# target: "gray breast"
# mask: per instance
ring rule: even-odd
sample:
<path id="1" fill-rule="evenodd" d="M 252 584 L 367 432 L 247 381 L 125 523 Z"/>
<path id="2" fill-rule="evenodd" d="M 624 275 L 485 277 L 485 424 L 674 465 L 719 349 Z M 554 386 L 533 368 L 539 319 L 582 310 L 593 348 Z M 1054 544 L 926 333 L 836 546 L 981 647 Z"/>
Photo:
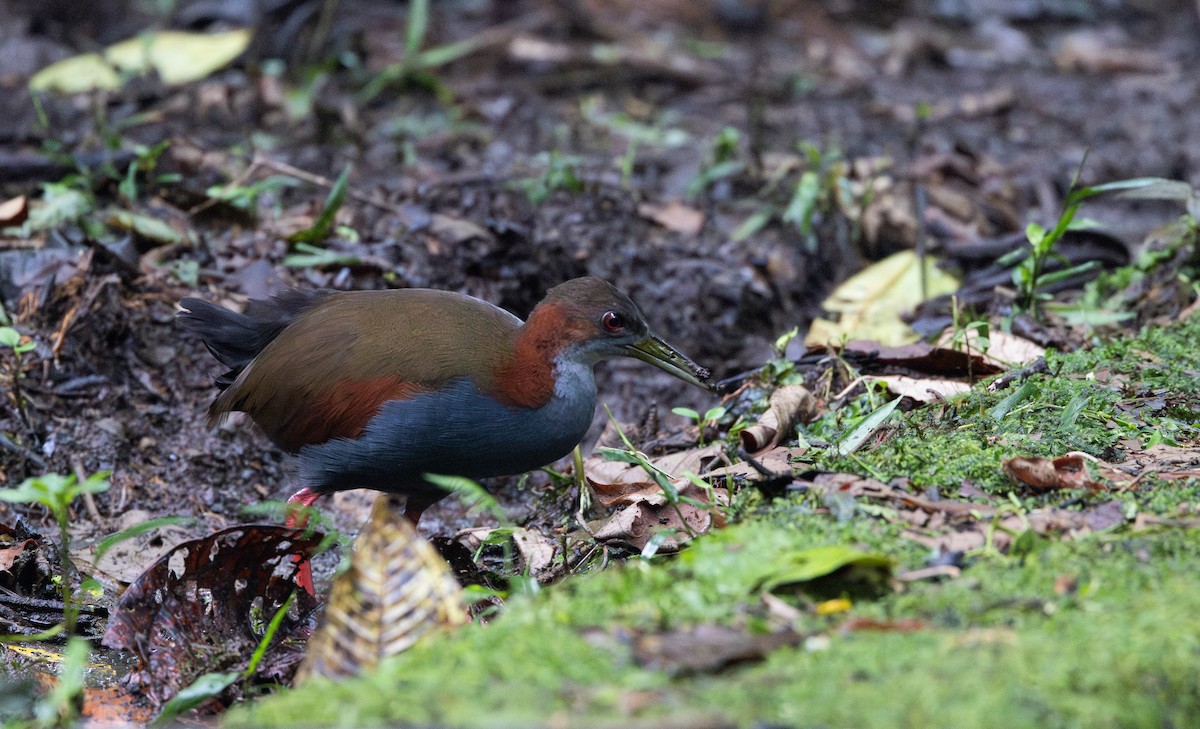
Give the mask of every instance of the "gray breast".
<path id="1" fill-rule="evenodd" d="M 452 379 L 443 389 L 406 400 L 387 402 L 358 439 L 334 439 L 323 444 L 307 446 L 299 452 L 300 476 L 305 486 L 321 492 L 359 488 L 408 493 L 431 491 L 422 474 L 435 473 L 479 478 L 520 473 L 546 465 L 569 453 L 586 433 L 595 411 L 596 389 L 591 367 L 569 363 L 558 368 L 555 395 L 541 408 L 509 407 L 483 395 L 469 378 Z"/>

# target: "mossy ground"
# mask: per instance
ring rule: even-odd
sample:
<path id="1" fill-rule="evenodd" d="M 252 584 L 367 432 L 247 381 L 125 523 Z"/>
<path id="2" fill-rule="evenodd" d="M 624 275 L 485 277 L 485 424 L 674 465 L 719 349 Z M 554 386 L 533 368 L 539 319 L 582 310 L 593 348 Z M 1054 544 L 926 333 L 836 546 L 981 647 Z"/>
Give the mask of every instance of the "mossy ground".
<path id="1" fill-rule="evenodd" d="M 382 725 L 509 726 L 685 726 L 713 720 L 738 726 L 971 727 L 1085 727 L 1191 726 L 1200 724 L 1200 538 L 1186 526 L 1139 528 L 1133 521 L 1082 536 L 1033 536 L 1018 553 L 981 550 L 965 555 L 961 577 L 940 582 L 926 581 L 855 598 L 848 612 L 824 616 L 796 593 L 778 593 L 801 609 L 793 627 L 811 638 L 772 652 L 762 661 L 711 672 L 655 671 L 636 662 L 630 636 L 714 623 L 759 632 L 778 625 L 760 594 L 761 576 L 811 546 L 848 545 L 893 559 L 899 570 L 922 567 L 930 560 L 928 549 L 902 536 L 904 525 L 867 508 L 829 512 L 814 493 L 767 501 L 748 493 L 739 504 L 740 523 L 702 537 L 679 556 L 632 560 L 600 572 L 576 576 L 533 595 L 511 599 L 500 619 L 424 643 L 360 680 L 315 683 L 238 707 L 225 717 L 228 726 L 355 726 Z M 1194 346 L 1200 327 L 1196 320 L 1076 354 L 1048 356 L 1051 369 L 997 418 L 996 406 L 1023 385 L 992 394 L 981 387 L 945 407 L 908 412 L 891 440 L 852 459 L 817 461 L 817 465 L 881 477 L 908 476 L 917 486 L 954 494 L 965 479 L 1002 497 L 1017 510 L 1049 505 L 1079 509 L 1117 497 L 1125 514 L 1192 515 L 1200 508 L 1200 481 L 1145 478 L 1124 494 L 1028 493 L 1002 475 L 1000 463 L 1015 455 L 1059 455 L 1072 449 L 1119 461 L 1124 441 L 1194 444 L 1200 401 L 1200 355 Z M 854 617 L 884 630 L 848 630 Z"/>

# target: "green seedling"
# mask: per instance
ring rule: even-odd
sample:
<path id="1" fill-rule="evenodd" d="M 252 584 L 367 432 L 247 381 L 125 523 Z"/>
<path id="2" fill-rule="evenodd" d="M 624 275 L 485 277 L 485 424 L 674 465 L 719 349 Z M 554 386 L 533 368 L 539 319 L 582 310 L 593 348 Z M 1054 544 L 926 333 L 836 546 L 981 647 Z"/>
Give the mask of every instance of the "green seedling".
<path id="1" fill-rule="evenodd" d="M 321 243 L 326 240 L 333 229 L 337 213 L 344 203 L 348 190 L 348 179 L 351 169 L 348 165 L 342 172 L 332 186 L 323 205 L 320 213 L 312 226 L 289 237 L 289 242 L 297 245 L 303 243 L 313 245 Z"/>
<path id="2" fill-rule="evenodd" d="M 209 198 L 224 203 L 244 212 L 251 213 L 257 210 L 259 201 L 263 195 L 272 193 L 284 188 L 297 186 L 300 182 L 294 178 L 282 175 L 272 175 L 252 183 L 246 184 L 231 183 L 211 186 L 205 191 Z"/>
<path id="3" fill-rule="evenodd" d="M 403 57 L 399 62 L 389 65 L 372 78 L 359 94 L 359 104 L 366 104 L 388 88 L 407 83 L 415 83 L 435 90 L 443 97 L 449 97 L 452 93 L 432 75 L 432 71 L 471 54 L 490 41 L 482 35 L 428 49 L 424 49 L 429 22 L 430 0 L 413 0 L 409 4 L 409 13 L 405 30 L 405 48 Z"/>
<path id="4" fill-rule="evenodd" d="M 744 240 L 757 233 L 776 219 L 795 228 L 803 236 L 805 251 L 816 252 L 818 245 L 815 226 L 822 218 L 838 209 L 863 211 L 869 205 L 874 185 L 863 185 L 864 192 L 860 195 L 854 192 L 847 176 L 847 168 L 840 149 L 832 148 L 823 151 L 812 143 L 800 142 L 797 146 L 804 157 L 803 170 L 791 185 L 787 203 L 780 204 L 782 177 L 770 179 L 760 194 L 764 201 L 730 234 L 734 241 Z M 858 239 L 860 224 L 856 217 L 850 239 Z"/>
<path id="5" fill-rule="evenodd" d="M 118 185 L 118 193 L 129 204 L 135 204 L 139 198 L 137 182 L 139 175 L 148 183 L 152 185 L 165 185 L 180 181 L 183 177 L 178 173 L 167 173 L 155 174 L 160 156 L 170 147 L 170 140 L 165 140 L 151 147 L 139 145 L 135 148 L 136 157 L 128 166 Z"/>
<path id="6" fill-rule="evenodd" d="M 556 150 L 538 155 L 538 161 L 544 163 L 543 172 L 537 177 L 520 180 L 515 183 L 526 195 L 532 205 L 539 205 L 554 192 L 561 190 L 576 194 L 583 192 L 583 184 L 576 172 L 582 158 L 572 155 L 564 155 Z"/>
<path id="7" fill-rule="evenodd" d="M 88 641 L 79 637 L 71 637 L 67 642 L 62 654 L 58 678 L 49 692 L 39 699 L 34 707 L 34 721 L 31 726 L 37 729 L 67 728 L 77 726 L 80 704 L 85 685 L 85 676 L 90 650 Z"/>
<path id="8" fill-rule="evenodd" d="M 625 140 L 627 148 L 618 163 L 621 174 L 622 185 L 628 188 L 631 183 L 638 150 L 642 147 L 649 147 L 653 149 L 668 149 L 680 147 L 687 144 L 691 139 L 684 130 L 669 126 L 666 120 L 659 120 L 652 124 L 647 124 L 636 120 L 626 113 L 608 113 L 603 110 L 602 103 L 598 97 L 590 97 L 581 103 L 581 115 L 591 124 Z"/>
<path id="9" fill-rule="evenodd" d="M 746 169 L 746 163 L 738 157 L 741 141 L 741 133 L 734 127 L 726 126 L 714 137 L 708 159 L 686 189 L 687 198 L 696 198 L 718 181 L 738 175 Z"/>
<path id="10" fill-rule="evenodd" d="M 711 425 L 716 425 L 717 421 L 724 417 L 727 411 L 725 407 L 721 406 L 716 406 L 706 411 L 703 415 L 692 409 L 684 407 L 677 407 L 672 409 L 673 413 L 682 417 L 688 418 L 694 421 L 698 430 L 698 444 L 701 448 L 705 446 L 705 429 Z"/>
<path id="11" fill-rule="evenodd" d="M 1013 282 L 1016 288 L 1018 308 L 1037 317 L 1041 316 L 1041 305 L 1052 297 L 1043 291 L 1046 286 L 1099 267 L 1098 261 L 1089 261 L 1051 272 L 1045 271 L 1051 259 L 1067 260 L 1055 249 L 1067 231 L 1081 227 L 1075 221 L 1076 212 L 1087 199 L 1108 193 L 1120 193 L 1125 197 L 1148 199 L 1178 199 L 1186 193 L 1190 211 L 1194 200 L 1192 190 L 1183 183 L 1159 178 L 1135 178 L 1086 187 L 1077 187 L 1081 167 L 1076 172 L 1062 210 L 1054 226 L 1050 230 L 1035 222 L 1030 222 L 1025 229 L 1030 248 L 1018 250 L 1000 259 L 1001 265 L 1010 264 L 1019 256 L 1024 256 L 1013 269 Z"/>
<path id="12" fill-rule="evenodd" d="M 59 532 L 59 551 L 61 562 L 61 585 L 64 608 L 64 628 L 69 635 L 73 632 L 78 615 L 79 606 L 70 588 L 73 565 L 69 557 L 70 539 L 68 528 L 70 520 L 70 506 L 78 496 L 105 492 L 110 486 L 108 478 L 111 472 L 106 470 L 93 474 L 80 483 L 75 475 L 64 475 L 52 473 L 27 479 L 14 488 L 0 489 L 0 500 L 12 503 L 40 503 L 50 511 L 57 524 Z"/>
<path id="13" fill-rule="evenodd" d="M 312 268 L 356 266 L 361 264 L 361 259 L 355 255 L 328 250 L 305 243 L 297 243 L 294 247 L 295 253 L 285 256 L 283 262 L 285 266 L 293 268 Z"/>
<path id="14" fill-rule="evenodd" d="M 0 350 L 5 349 L 11 350 L 15 361 L 9 373 L 9 381 L 14 402 L 23 419 L 25 419 L 24 406 L 24 399 L 20 392 L 19 381 L 23 374 L 23 356 L 36 348 L 36 343 L 31 340 L 23 342 L 21 332 L 10 326 L 0 326 Z"/>

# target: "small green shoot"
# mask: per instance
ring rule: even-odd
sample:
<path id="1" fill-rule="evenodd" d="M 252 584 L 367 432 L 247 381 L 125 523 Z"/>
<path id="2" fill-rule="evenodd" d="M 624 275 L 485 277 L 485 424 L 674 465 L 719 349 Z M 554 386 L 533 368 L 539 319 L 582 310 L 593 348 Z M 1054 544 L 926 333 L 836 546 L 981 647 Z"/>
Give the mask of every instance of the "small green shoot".
<path id="1" fill-rule="evenodd" d="M 111 486 L 108 480 L 111 471 L 101 471 L 93 474 L 80 483 L 75 475 L 49 473 L 42 476 L 29 478 L 14 488 L 0 489 L 0 500 L 12 503 L 40 503 L 50 511 L 58 526 L 59 532 L 59 550 L 61 561 L 61 585 L 64 608 L 64 624 L 68 634 L 73 633 L 79 609 L 75 596 L 69 588 L 73 566 L 70 557 L 70 537 L 68 529 L 70 518 L 70 506 L 75 499 L 85 494 L 103 493 Z"/>
<path id="2" fill-rule="evenodd" d="M 298 252 L 286 255 L 283 261 L 285 266 L 293 268 L 312 268 L 356 266 L 361 264 L 361 259 L 355 255 L 333 251 L 305 243 L 296 243 L 293 248 Z"/>
<path id="3" fill-rule="evenodd" d="M 696 176 L 689 184 L 685 194 L 690 199 L 696 198 L 718 181 L 732 177 L 742 172 L 746 167 L 745 162 L 737 158 L 741 142 L 741 133 L 735 127 L 727 126 L 720 130 L 713 140 L 709 157 Z"/>
<path id="4" fill-rule="evenodd" d="M 868 415 L 848 434 L 833 445 L 834 454 L 843 457 L 848 456 L 856 450 L 874 433 L 878 430 L 891 415 L 903 398 L 898 397 L 881 406 Z"/>
<path id="5" fill-rule="evenodd" d="M 1122 193 L 1124 197 L 1146 198 L 1157 192 L 1178 198 L 1181 183 L 1160 178 L 1135 178 L 1086 187 L 1077 187 L 1081 168 L 1076 171 L 1062 210 L 1054 226 L 1048 230 L 1037 222 L 1030 222 L 1026 228 L 1026 236 L 1030 244 L 1028 249 L 1015 252 L 1001 259 L 1001 263 L 1011 263 L 1017 255 L 1028 254 L 1013 268 L 1013 282 L 1017 290 L 1018 309 L 1040 317 L 1042 303 L 1051 297 L 1041 289 L 1051 284 L 1099 267 L 1099 262 L 1089 261 L 1052 272 L 1045 271 L 1051 258 L 1066 261 L 1055 249 L 1068 230 L 1075 229 L 1074 218 L 1080 207 L 1087 199 L 1108 193 Z M 1192 199 L 1191 189 L 1187 187 L 1188 201 Z"/>
<path id="6" fill-rule="evenodd" d="M 475 481 L 466 477 L 434 474 L 425 474 L 424 478 L 436 486 L 458 496 L 469 509 L 477 509 L 496 519 L 503 526 L 512 528 L 513 524 L 502 506 L 496 498 Z"/>
<path id="7" fill-rule="evenodd" d="M 358 95 L 358 103 L 363 106 L 388 88 L 406 83 L 415 83 L 441 91 L 440 96 L 450 96 L 449 92 L 429 72 L 473 53 L 488 41 L 483 35 L 461 41 L 423 50 L 428 29 L 430 8 L 430 0 L 413 0 L 408 4 L 409 13 L 405 30 L 405 46 L 403 58 L 398 62 L 390 65 L 374 76 Z"/>
<path id="8" fill-rule="evenodd" d="M 83 692 L 85 687 L 85 673 L 90 652 L 90 645 L 87 640 L 79 637 L 70 637 L 63 650 L 58 678 L 49 692 L 39 699 L 34 708 L 34 722 L 32 726 L 40 729 L 63 728 L 76 726 Z"/>
<path id="9" fill-rule="evenodd" d="M 598 97 L 593 96 L 586 99 L 581 103 L 581 114 L 589 123 L 625 140 L 627 148 L 618 163 L 621 174 L 622 186 L 629 188 L 635 167 L 637 153 L 640 147 L 646 146 L 656 149 L 669 149 L 684 146 L 690 141 L 690 137 L 684 130 L 669 126 L 666 120 L 661 120 L 653 124 L 647 124 L 636 120 L 627 113 L 607 113 Z"/>
<path id="10" fill-rule="evenodd" d="M 259 200 L 262 196 L 284 188 L 297 186 L 300 182 L 292 177 L 281 175 L 272 175 L 250 184 L 229 183 L 211 186 L 206 190 L 206 194 L 209 198 L 226 204 L 239 210 L 253 213 L 257 208 Z"/>
<path id="11" fill-rule="evenodd" d="M 705 446 L 705 431 L 709 426 L 714 425 L 725 416 L 727 411 L 725 407 L 721 406 L 716 406 L 706 411 L 703 415 L 692 409 L 684 407 L 679 407 L 673 408 L 671 412 L 682 417 L 688 418 L 695 422 L 698 430 L 698 444 L 701 448 Z"/>
<path id="12" fill-rule="evenodd" d="M 348 180 L 351 169 L 348 165 L 342 172 L 332 186 L 323 205 L 322 209 L 317 219 L 312 226 L 289 237 L 289 242 L 296 244 L 317 244 L 326 240 L 333 229 L 336 216 L 344 202 L 348 191 Z"/>
<path id="13" fill-rule="evenodd" d="M 583 184 L 576 171 L 582 159 L 573 155 L 564 155 L 556 150 L 538 155 L 538 161 L 544 163 L 543 172 L 538 176 L 517 181 L 516 186 L 524 192 L 532 205 L 539 205 L 554 192 L 561 190 L 576 194 L 583 192 Z"/>

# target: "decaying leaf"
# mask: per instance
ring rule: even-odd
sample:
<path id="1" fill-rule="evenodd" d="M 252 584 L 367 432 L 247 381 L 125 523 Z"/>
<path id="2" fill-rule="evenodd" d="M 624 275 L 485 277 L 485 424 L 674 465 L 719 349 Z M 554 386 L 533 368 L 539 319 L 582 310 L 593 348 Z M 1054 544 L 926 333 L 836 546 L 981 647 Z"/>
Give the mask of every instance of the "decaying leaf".
<path id="1" fill-rule="evenodd" d="M 698 673 L 711 673 L 736 664 L 759 660 L 780 647 L 798 645 L 806 636 L 789 628 L 767 633 L 755 632 L 747 629 L 710 624 L 702 624 L 694 627 L 659 633 L 643 633 L 634 638 L 632 647 L 635 660 L 641 665 L 652 670 L 662 670 L 675 675 Z"/>
<path id="2" fill-rule="evenodd" d="M 818 405 L 816 400 L 808 390 L 800 385 L 788 385 L 777 389 L 771 395 L 768 402 L 768 408 L 762 415 L 757 423 L 744 429 L 740 434 L 743 449 L 752 454 L 758 453 L 776 445 L 785 437 L 791 434 L 798 423 L 810 422 L 816 418 Z"/>
<path id="3" fill-rule="evenodd" d="M 304 635 L 315 621 L 316 599 L 295 585 L 296 558 L 310 559 L 322 537 L 299 530 L 269 525 L 243 525 L 181 544 L 158 560 L 127 588 L 114 609 L 103 642 L 105 646 L 130 651 L 139 662 L 127 679 L 131 688 L 141 690 L 152 704 L 160 706 L 181 688 L 188 685 L 201 674 L 212 671 L 244 669 L 260 640 L 266 624 L 293 591 L 297 592 L 293 613 L 288 614 L 259 669 L 259 675 L 284 680 L 301 657 L 288 636 Z"/>
<path id="4" fill-rule="evenodd" d="M 869 382 L 883 382 L 891 395 L 906 397 L 923 404 L 947 400 L 952 397 L 966 393 L 971 389 L 969 384 L 955 380 L 926 378 L 915 378 L 895 375 L 891 376 L 871 377 L 863 378 Z"/>
<path id="5" fill-rule="evenodd" d="M 151 32 L 110 46 L 102 53 L 88 53 L 63 60 L 42 69 L 30 79 L 29 86 L 36 91 L 57 91 L 63 93 L 79 93 L 96 90 L 112 90 L 121 87 L 122 73 L 137 75 L 155 71 L 166 85 L 178 85 L 201 79 L 229 64 L 245 50 L 251 40 L 251 30 L 235 29 L 218 33 L 193 33 L 174 31 Z"/>
<path id="6" fill-rule="evenodd" d="M 981 340 L 981 334 L 975 330 L 966 331 L 961 343 L 955 342 L 956 332 L 952 329 L 947 329 L 938 337 L 937 346 L 941 348 L 966 349 L 971 353 L 980 356 L 995 369 L 983 374 L 989 374 L 1013 367 L 1029 364 L 1044 356 L 1045 348 L 1025 338 L 999 330 L 988 331 L 986 348 Z"/>
<path id="7" fill-rule="evenodd" d="M 703 212 L 677 201 L 672 201 L 664 204 L 643 203 L 637 210 L 640 215 L 660 225 L 668 230 L 687 235 L 697 235 L 704 225 L 705 216 Z"/>
<path id="8" fill-rule="evenodd" d="M 26 547 L 37 544 L 33 539 L 27 539 L 5 547 L 0 547 L 0 572 L 8 572 L 16 561 L 25 551 Z"/>
<path id="9" fill-rule="evenodd" d="M 593 535 L 599 542 L 620 544 L 641 551 L 654 539 L 659 539 L 658 551 L 665 552 L 678 550 L 695 536 L 707 532 L 713 525 L 722 526 L 724 521 L 716 507 L 728 504 L 728 494 L 724 488 L 712 488 L 715 504 L 709 504 L 707 495 L 698 487 L 690 482 L 676 484 L 681 501 L 671 504 L 656 483 L 648 482 L 634 492 L 624 492 L 616 503 L 626 503 L 608 519 L 589 525 Z"/>
<path id="10" fill-rule="evenodd" d="M 938 268 L 935 261 L 927 258 L 924 262 L 912 251 L 903 251 L 877 262 L 843 282 L 822 305 L 827 311 L 840 317 L 837 322 L 820 318 L 813 322 L 805 341 L 808 345 L 821 345 L 853 339 L 867 339 L 893 345 L 916 341 L 917 335 L 899 317 L 922 302 L 922 293 L 928 297 L 951 293 L 958 288 L 960 282 Z M 926 290 L 922 292 L 921 265 L 925 267 Z"/>
<path id="11" fill-rule="evenodd" d="M 322 624 L 310 641 L 307 655 L 297 677 L 300 682 L 314 675 L 334 678 L 355 675 L 385 658 L 403 652 L 429 633 L 459 626 L 468 620 L 460 589 L 443 559 L 403 516 L 402 504 L 386 493 L 377 498 L 370 518 L 358 537 L 349 569 L 335 579 Z"/>
<path id="12" fill-rule="evenodd" d="M 639 464 L 621 460 L 606 460 L 601 454 L 588 458 L 585 464 L 585 470 L 590 480 L 602 484 L 603 494 L 597 493 L 597 498 L 607 505 L 612 505 L 611 495 L 618 484 L 637 484 L 641 489 L 650 476 Z M 688 449 L 650 458 L 649 463 L 663 473 L 679 476 L 687 472 L 699 474 L 706 474 L 714 463 L 723 457 L 725 451 L 721 445 L 714 443 L 707 446 Z"/>
<path id="13" fill-rule="evenodd" d="M 554 558 L 559 553 L 558 544 L 537 531 L 523 528 L 512 528 L 505 531 L 516 547 L 523 563 L 523 571 L 527 571 L 529 575 L 540 581 L 549 581 L 561 575 L 561 570 L 555 570 Z M 487 527 L 475 527 L 458 532 L 457 537 L 464 538 L 469 549 L 476 550 L 489 540 L 497 530 Z M 443 551 L 442 558 L 447 557 Z"/>
<path id="14" fill-rule="evenodd" d="M 1076 452 L 1054 459 L 1042 457 L 1015 457 L 1003 463 L 1003 470 L 1011 477 L 1039 491 L 1085 488 L 1091 490 L 1100 490 L 1104 487 L 1089 477 L 1084 454 Z"/>

